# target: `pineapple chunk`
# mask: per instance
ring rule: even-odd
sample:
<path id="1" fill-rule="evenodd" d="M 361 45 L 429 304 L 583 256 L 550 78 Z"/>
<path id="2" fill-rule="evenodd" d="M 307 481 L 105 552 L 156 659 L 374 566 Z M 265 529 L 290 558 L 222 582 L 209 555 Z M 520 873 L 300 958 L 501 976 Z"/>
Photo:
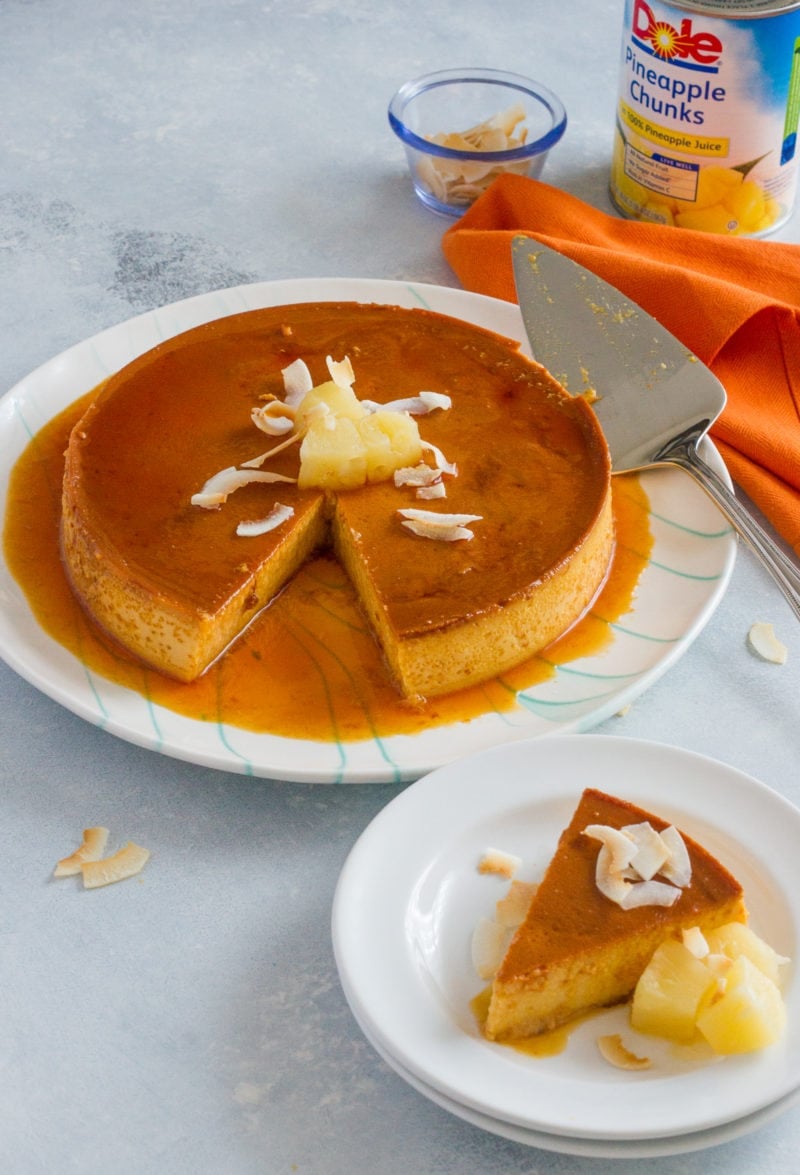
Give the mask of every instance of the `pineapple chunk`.
<path id="1" fill-rule="evenodd" d="M 416 465 L 421 460 L 422 450 L 417 423 L 408 413 L 377 411 L 358 421 L 357 427 L 366 449 L 366 475 L 369 482 L 387 481 L 400 468 Z"/>
<path id="2" fill-rule="evenodd" d="M 765 213 L 765 195 L 763 189 L 753 181 L 745 179 L 739 187 L 729 193 L 724 202 L 726 206 L 737 220 L 741 229 L 746 232 L 752 232 Z"/>
<path id="3" fill-rule="evenodd" d="M 779 1039 L 786 1025 L 786 1010 L 778 987 L 746 955 L 742 955 L 733 962 L 726 975 L 724 991 L 700 1012 L 697 1023 L 699 1030 L 716 1052 L 722 1054 L 746 1053 L 766 1047 Z"/>
<path id="4" fill-rule="evenodd" d="M 784 961 L 777 952 L 743 923 L 731 923 L 707 933 L 706 937 L 711 952 L 725 955 L 733 961 L 743 954 L 777 985 L 780 981 L 780 965 Z"/>
<path id="5" fill-rule="evenodd" d="M 366 449 L 354 422 L 349 419 L 328 416 L 311 420 L 300 448 L 300 466 L 297 485 L 301 488 L 314 487 L 332 489 L 347 489 L 362 486 L 366 483 Z"/>
<path id="6" fill-rule="evenodd" d="M 698 1010 L 716 987 L 717 979 L 702 960 L 698 959 L 682 942 L 670 938 L 657 949 L 635 988 L 631 1012 L 631 1024 L 635 1030 L 683 1042 L 691 1041 L 695 1035 Z"/>
<path id="7" fill-rule="evenodd" d="M 675 218 L 675 223 L 678 227 L 724 234 L 729 234 L 737 225 L 737 220 L 725 205 L 718 203 L 701 209 L 690 208 L 677 214 Z"/>
<path id="8" fill-rule="evenodd" d="M 303 398 L 297 408 L 295 415 L 295 427 L 298 432 L 302 432 L 307 428 L 309 415 L 319 404 L 324 404 L 335 417 L 353 420 L 359 420 L 367 415 L 367 410 L 354 393 L 351 387 L 342 386 L 332 381 L 328 381 L 312 388 Z"/>
<path id="9" fill-rule="evenodd" d="M 694 208 L 700 210 L 719 203 L 729 203 L 728 198 L 733 191 L 742 185 L 743 181 L 742 173 L 730 168 L 712 164 L 700 169 L 694 203 Z"/>

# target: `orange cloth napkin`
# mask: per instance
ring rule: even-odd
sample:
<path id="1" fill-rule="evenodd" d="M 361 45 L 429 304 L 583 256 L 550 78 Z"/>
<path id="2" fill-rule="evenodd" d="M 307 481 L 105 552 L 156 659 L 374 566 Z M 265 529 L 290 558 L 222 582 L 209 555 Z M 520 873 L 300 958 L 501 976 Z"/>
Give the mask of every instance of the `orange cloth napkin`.
<path id="1" fill-rule="evenodd" d="M 711 368 L 726 389 L 729 402 L 711 433 L 734 478 L 800 555 L 800 245 L 736 238 L 626 220 L 610 216 L 560 190 L 534 180 L 508 174 L 499 178 L 443 236 L 443 254 L 466 288 L 516 302 L 510 253 L 511 238 L 521 231 L 567 255 L 611 283 L 657 318 Z"/>

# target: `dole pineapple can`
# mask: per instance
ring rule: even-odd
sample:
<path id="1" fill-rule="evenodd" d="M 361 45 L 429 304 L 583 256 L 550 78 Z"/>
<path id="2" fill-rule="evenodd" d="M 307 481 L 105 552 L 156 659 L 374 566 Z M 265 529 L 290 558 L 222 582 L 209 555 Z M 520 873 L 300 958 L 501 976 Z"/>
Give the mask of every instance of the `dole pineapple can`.
<path id="1" fill-rule="evenodd" d="M 679 0 L 626 0 L 610 193 L 615 206 L 625 217 L 729 235 L 761 236 L 776 230 L 792 212 L 798 181 L 800 94 L 800 0 L 703 0 L 692 4 Z"/>

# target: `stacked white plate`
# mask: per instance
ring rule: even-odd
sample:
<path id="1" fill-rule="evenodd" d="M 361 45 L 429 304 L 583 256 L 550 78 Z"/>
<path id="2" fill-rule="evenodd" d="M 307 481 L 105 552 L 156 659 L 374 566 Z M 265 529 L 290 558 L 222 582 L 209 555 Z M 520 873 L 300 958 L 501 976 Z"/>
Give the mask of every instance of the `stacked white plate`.
<path id="1" fill-rule="evenodd" d="M 635 803 L 671 821 L 701 843 L 732 871 L 744 888 L 752 927 L 782 954 L 795 960 L 800 929 L 800 812 L 765 785 L 715 761 L 674 748 L 636 740 L 580 734 L 504 745 L 441 768 L 405 790 L 379 814 L 356 843 L 342 871 L 333 904 L 333 943 L 342 986 L 358 1024 L 382 1058 L 417 1091 L 454 1114 L 498 1135 L 544 1149 L 594 1157 L 652 1157 L 707 1148 L 760 1127 L 800 1098 L 800 992 L 791 960 L 783 969 L 788 1025 L 781 1042 L 757 1053 L 721 1058 L 632 1034 L 624 1006 L 610 1010 L 573 1030 L 562 1053 L 540 1058 L 485 1040 L 470 1005 L 483 986 L 470 959 L 472 934 L 480 917 L 491 918 L 508 882 L 479 872 L 476 864 L 490 846 L 521 857 L 520 879 L 537 880 L 544 870 L 584 788 L 590 785 Z M 653 1063 L 647 1070 L 613 1068 L 599 1053 L 598 1036 L 618 1032 Z"/>

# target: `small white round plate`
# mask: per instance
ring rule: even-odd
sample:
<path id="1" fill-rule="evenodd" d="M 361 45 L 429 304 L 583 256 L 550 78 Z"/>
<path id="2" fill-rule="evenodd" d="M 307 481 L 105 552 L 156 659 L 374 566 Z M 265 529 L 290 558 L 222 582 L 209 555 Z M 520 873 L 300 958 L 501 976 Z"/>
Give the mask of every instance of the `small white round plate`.
<path id="1" fill-rule="evenodd" d="M 714 1147 L 758 1130 L 794 1106 L 800 1099 L 800 1087 L 784 1097 L 754 1113 L 713 1128 L 661 1138 L 629 1140 L 598 1139 L 564 1136 L 523 1127 L 483 1114 L 447 1097 L 412 1074 L 378 1044 L 361 1025 L 366 1037 L 385 1062 L 404 1080 L 420 1094 L 457 1117 L 488 1132 L 518 1143 L 551 1152 L 569 1154 L 582 1157 L 625 1159 L 656 1158 L 694 1152 Z"/>
<path id="2" fill-rule="evenodd" d="M 414 735 L 323 743 L 254 733 L 225 724 L 191 720 L 99 676 L 42 631 L 4 560 L 0 556 L 0 655 L 21 676 L 68 709 L 117 736 L 164 754 L 228 771 L 307 782 L 394 782 L 415 778 L 457 757 L 495 744 L 559 732 L 588 730 L 634 700 L 684 653 L 707 622 L 722 597 L 733 568 L 736 544 L 732 532 L 703 491 L 681 470 L 662 469 L 644 475 L 655 547 L 639 582 L 634 608 L 613 625 L 614 639 L 603 652 L 561 666 L 548 682 L 518 693 L 516 708 L 505 713 L 488 712 L 457 728 L 432 727 Z M 53 417 L 133 358 L 169 337 L 212 319 L 265 306 L 331 300 L 385 303 L 426 308 L 466 320 L 520 341 L 525 337 L 517 305 L 456 289 L 420 284 L 360 279 L 306 279 L 258 283 L 208 293 L 141 315 L 74 346 L 30 374 L 0 400 L 0 513 L 5 518 L 9 472 L 33 436 Z M 708 442 L 705 456 L 727 477 L 716 450 Z"/>
<path id="3" fill-rule="evenodd" d="M 597 1037 L 608 1032 L 629 1033 L 624 1007 L 614 1008 L 576 1028 L 562 1054 L 539 1059 L 484 1039 L 469 1006 L 484 984 L 475 976 L 470 953 L 472 933 L 479 917 L 490 917 L 508 882 L 478 872 L 477 862 L 489 846 L 521 857 L 520 877 L 536 881 L 542 874 L 585 786 L 593 786 L 653 811 L 693 836 L 729 868 L 743 885 L 754 928 L 782 954 L 796 959 L 800 927 L 799 811 L 764 784 L 710 759 L 658 744 L 599 735 L 585 735 L 505 744 L 441 768 L 398 796 L 378 815 L 353 848 L 339 879 L 333 909 L 333 942 L 343 990 L 368 1038 L 417 1080 L 468 1110 L 517 1127 L 572 1138 L 637 1141 L 665 1138 L 718 1128 L 771 1106 L 800 1087 L 800 991 L 789 966 L 784 989 L 789 1025 L 780 1043 L 747 1056 L 705 1059 L 649 1038 L 632 1038 L 632 1048 L 653 1058 L 651 1069 L 633 1072 L 613 1068 L 599 1055 Z"/>

